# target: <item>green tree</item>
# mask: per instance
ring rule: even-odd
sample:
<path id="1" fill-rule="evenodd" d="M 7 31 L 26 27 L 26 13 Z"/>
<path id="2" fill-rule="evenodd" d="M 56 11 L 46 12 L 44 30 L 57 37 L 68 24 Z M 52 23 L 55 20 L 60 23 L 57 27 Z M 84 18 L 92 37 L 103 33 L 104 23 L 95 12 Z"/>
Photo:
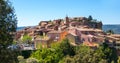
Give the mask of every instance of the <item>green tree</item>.
<path id="1" fill-rule="evenodd" d="M 75 54 L 74 58 L 75 61 L 73 62 L 78 63 L 95 63 L 91 60 L 93 60 L 93 55 L 94 51 L 89 47 L 88 46 L 80 45 L 81 46 L 77 46 L 76 49 L 76 56 Z"/>
<path id="2" fill-rule="evenodd" d="M 60 44 L 60 48 L 61 48 L 64 55 L 68 55 L 72 56 L 75 55 L 74 47 L 72 46 L 67 38 L 65 38 L 65 40 L 64 38 Z"/>
<path id="3" fill-rule="evenodd" d="M 99 57 L 98 61 L 105 60 L 108 62 L 106 63 L 113 63 L 111 62 L 117 63 L 117 58 L 118 60 L 117 53 L 117 52 L 115 48 L 110 48 L 106 42 L 104 42 L 103 45 L 100 46 L 95 52 L 96 55 L 93 56 Z"/>
<path id="4" fill-rule="evenodd" d="M 26 61 L 26 63 L 38 63 L 39 61 L 37 59 L 33 58 L 28 58 Z"/>
<path id="5" fill-rule="evenodd" d="M 26 35 L 23 35 L 22 41 L 25 43 L 27 43 L 31 44 L 32 39 L 33 38 L 28 35 L 28 34 L 24 34 Z"/>
<path id="6" fill-rule="evenodd" d="M 8 49 L 8 45 L 9 46 L 12 44 L 13 40 L 13 33 L 16 31 L 17 23 L 16 15 L 14 14 L 14 10 L 10 2 L 8 1 L 10 0 L 0 0 L 0 62 L 3 63 L 17 63 L 17 57 L 13 50 Z"/>
<path id="7" fill-rule="evenodd" d="M 89 14 L 88 21 L 94 20 L 93 19 L 91 15 L 90 16 Z"/>
<path id="8" fill-rule="evenodd" d="M 42 48 L 44 49 L 40 49 L 33 53 L 32 53 L 31 57 L 34 58 L 38 59 L 40 63 L 58 63 L 61 58 L 62 60 L 63 55 L 61 51 L 59 50 L 61 49 L 48 48 Z"/>
<path id="9" fill-rule="evenodd" d="M 31 57 L 34 58 L 38 59 L 40 63 L 117 63 L 117 59 L 116 50 L 114 48 L 110 48 L 106 43 L 104 43 L 97 48 L 98 49 L 93 49 L 87 46 L 82 45 L 82 44 L 79 46 L 74 46 L 74 47 L 69 43 L 68 39 L 65 39 L 61 42 L 55 43 L 51 45 L 51 48 L 42 48 L 38 50 L 37 51 L 32 53 Z"/>
<path id="10" fill-rule="evenodd" d="M 96 63 L 92 61 L 93 57 L 93 55 L 92 55 L 94 51 L 89 47 L 81 45 L 80 46 L 76 46 L 75 48 L 76 54 L 73 56 L 68 56 L 68 55 L 63 58 L 59 63 Z"/>
<path id="11" fill-rule="evenodd" d="M 114 31 L 112 30 L 107 30 L 106 33 L 113 34 L 114 34 Z"/>
<path id="12" fill-rule="evenodd" d="M 64 56 L 68 55 L 73 56 L 75 54 L 73 46 L 71 45 L 70 44 L 68 40 L 69 39 L 64 39 L 63 41 L 59 43 L 55 43 L 51 45 L 51 48 L 44 48 L 40 49 L 33 53 L 32 53 L 31 57 L 38 59 L 41 63 L 58 63 Z"/>
<path id="13" fill-rule="evenodd" d="M 104 44 L 99 47 L 97 47 L 99 48 L 95 50 L 90 48 L 90 47 L 82 45 L 78 46 L 75 47 L 76 54 L 73 56 L 65 56 L 62 60 L 61 59 L 59 63 L 117 63 L 116 60 L 116 55 L 115 57 L 116 53 L 112 53 L 114 52 L 113 49 L 109 48 L 107 44 L 103 43 Z"/>
<path id="14" fill-rule="evenodd" d="M 24 61 L 26 61 L 23 56 L 18 56 L 17 58 L 19 62 L 20 63 L 27 63 Z"/>
<path id="15" fill-rule="evenodd" d="M 68 55 L 66 56 L 60 61 L 58 62 L 61 63 L 75 63 L 74 59 Z"/>

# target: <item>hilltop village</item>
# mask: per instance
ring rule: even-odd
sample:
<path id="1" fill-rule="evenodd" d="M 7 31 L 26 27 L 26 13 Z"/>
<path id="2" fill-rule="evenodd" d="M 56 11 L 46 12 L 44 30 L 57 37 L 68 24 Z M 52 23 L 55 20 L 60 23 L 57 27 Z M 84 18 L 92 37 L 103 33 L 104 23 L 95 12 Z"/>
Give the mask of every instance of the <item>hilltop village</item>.
<path id="1" fill-rule="evenodd" d="M 26 27 L 25 29 L 17 31 L 15 34 L 15 40 L 19 42 L 22 40 L 23 36 L 27 34 L 29 36 L 33 39 L 31 40 L 33 45 L 34 49 L 39 49 L 41 44 L 42 47 L 50 47 L 50 44 L 53 42 L 59 42 L 65 38 L 68 38 L 71 43 L 71 44 L 76 46 L 77 45 L 82 44 L 92 47 L 96 47 L 100 45 L 98 44 L 100 44 L 106 40 L 110 42 L 108 44 L 111 46 L 109 47 L 113 47 L 113 43 L 116 42 L 118 42 L 118 45 L 120 40 L 120 35 L 118 34 L 108 34 L 104 32 L 103 33 L 102 26 L 102 22 L 91 18 L 91 17 L 90 15 L 87 19 L 87 17 L 74 17 L 72 18 L 67 16 L 63 19 L 59 19 L 46 21 L 40 21 L 40 22 L 37 26 L 31 27 Z"/>

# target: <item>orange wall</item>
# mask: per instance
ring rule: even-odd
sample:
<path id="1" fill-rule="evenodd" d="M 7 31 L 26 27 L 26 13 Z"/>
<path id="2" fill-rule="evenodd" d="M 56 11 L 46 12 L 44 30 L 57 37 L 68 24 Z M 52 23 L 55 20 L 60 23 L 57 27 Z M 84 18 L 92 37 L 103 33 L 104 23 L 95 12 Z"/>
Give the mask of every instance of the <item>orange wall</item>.
<path id="1" fill-rule="evenodd" d="M 59 38 L 60 41 L 64 39 L 68 33 L 69 32 L 65 31 L 60 34 L 60 40 Z"/>

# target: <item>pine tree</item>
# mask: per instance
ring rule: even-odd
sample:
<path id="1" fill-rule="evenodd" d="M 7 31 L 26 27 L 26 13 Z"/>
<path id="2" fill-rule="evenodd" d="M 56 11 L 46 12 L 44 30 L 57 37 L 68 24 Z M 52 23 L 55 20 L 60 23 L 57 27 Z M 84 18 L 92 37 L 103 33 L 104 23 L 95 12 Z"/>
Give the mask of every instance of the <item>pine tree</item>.
<path id="1" fill-rule="evenodd" d="M 14 11 L 13 7 L 12 7 L 10 2 L 8 1 L 10 0 L 0 0 L 0 63 L 17 63 L 17 59 L 16 61 L 17 57 L 15 56 L 17 56 L 15 52 L 15 51 L 8 49 L 8 45 L 9 46 L 12 44 L 13 40 L 13 34 L 16 30 L 17 24 L 17 19 L 15 13 L 14 15 Z"/>
<path id="2" fill-rule="evenodd" d="M 91 15 L 90 16 L 89 14 L 88 21 L 94 20 L 93 19 Z"/>

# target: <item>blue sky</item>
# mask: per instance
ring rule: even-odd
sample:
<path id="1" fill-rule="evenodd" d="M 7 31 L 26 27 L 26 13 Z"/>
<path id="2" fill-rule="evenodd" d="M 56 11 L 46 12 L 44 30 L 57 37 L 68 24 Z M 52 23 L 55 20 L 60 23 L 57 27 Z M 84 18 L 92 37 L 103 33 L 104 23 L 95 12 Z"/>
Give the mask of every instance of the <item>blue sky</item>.
<path id="1" fill-rule="evenodd" d="M 18 26 L 31 26 L 38 25 L 38 23 L 42 20 L 52 20 L 56 19 L 63 18 L 67 15 L 70 17 L 77 17 L 82 16 L 89 17 L 87 16 L 92 15 L 93 18 L 99 20 L 103 22 L 103 24 L 120 24 L 120 0 L 9 0 L 11 1 L 13 6 L 14 6 L 15 12 L 17 16 L 18 20 Z"/>

